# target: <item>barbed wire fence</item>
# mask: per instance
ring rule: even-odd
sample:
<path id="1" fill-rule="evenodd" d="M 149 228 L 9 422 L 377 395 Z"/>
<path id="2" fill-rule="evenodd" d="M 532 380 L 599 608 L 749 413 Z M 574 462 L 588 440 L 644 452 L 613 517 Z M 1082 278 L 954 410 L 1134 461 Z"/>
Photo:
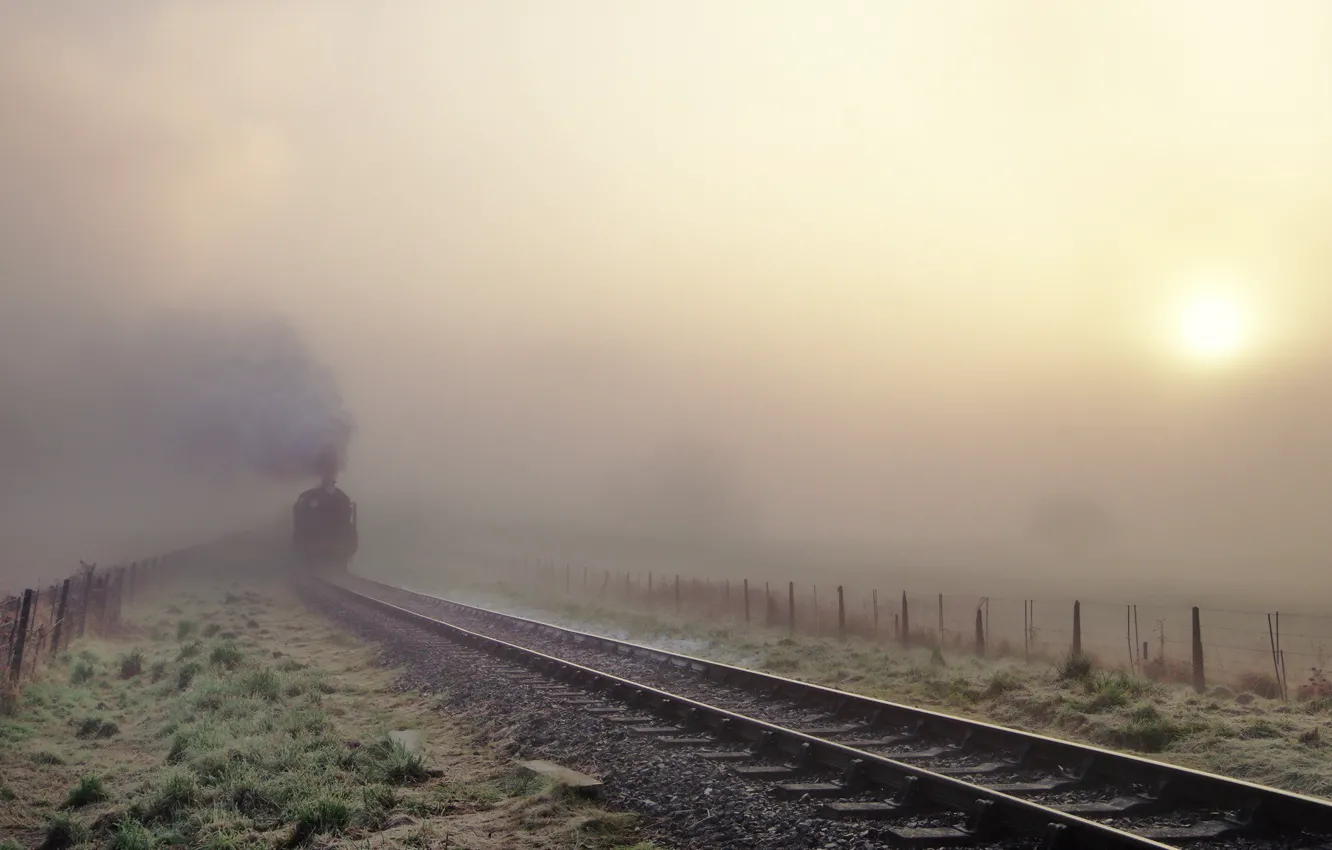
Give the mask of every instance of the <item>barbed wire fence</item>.
<path id="1" fill-rule="evenodd" d="M 1057 664 L 1072 655 L 1087 656 L 1096 666 L 1157 680 L 1191 685 L 1200 693 L 1219 685 L 1282 700 L 1332 697 L 1332 685 L 1322 675 L 1332 654 L 1332 616 L 1166 604 L 1113 603 L 1066 598 L 1024 599 L 975 595 L 935 594 L 842 585 L 604 570 L 545 560 L 487 564 L 489 578 L 559 597 L 669 615 L 696 622 L 779 631 L 799 635 L 933 649 L 1026 663 Z"/>
<path id="2" fill-rule="evenodd" d="M 186 549 L 157 557 L 102 569 L 95 564 L 80 563 L 79 568 L 68 578 L 0 598 L 0 702 L 13 698 L 22 683 L 35 677 L 42 666 L 57 657 L 75 641 L 86 636 L 109 637 L 121 630 L 126 607 L 155 596 L 173 579 L 176 566 L 190 550 Z"/>

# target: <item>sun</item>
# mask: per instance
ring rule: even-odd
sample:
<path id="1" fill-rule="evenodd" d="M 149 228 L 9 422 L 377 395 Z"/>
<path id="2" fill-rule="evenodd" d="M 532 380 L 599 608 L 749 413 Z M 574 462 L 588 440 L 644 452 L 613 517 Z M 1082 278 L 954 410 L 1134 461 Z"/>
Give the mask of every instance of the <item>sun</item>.
<path id="1" fill-rule="evenodd" d="M 1235 300 L 1221 295 L 1209 294 L 1196 296 L 1185 302 L 1179 311 L 1177 325 L 1178 341 L 1187 357 L 1202 363 L 1217 364 L 1233 360 L 1244 352 L 1249 342 L 1250 330 L 1248 318 L 1245 312 Z"/>

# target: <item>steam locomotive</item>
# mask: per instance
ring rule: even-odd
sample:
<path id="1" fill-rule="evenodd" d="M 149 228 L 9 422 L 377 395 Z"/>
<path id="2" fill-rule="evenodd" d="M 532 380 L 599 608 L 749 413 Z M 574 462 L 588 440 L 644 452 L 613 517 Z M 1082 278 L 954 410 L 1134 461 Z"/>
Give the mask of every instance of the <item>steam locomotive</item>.
<path id="1" fill-rule="evenodd" d="M 292 549 L 297 568 L 304 571 L 346 570 L 359 547 L 357 524 L 357 506 L 344 491 L 338 487 L 332 474 L 326 471 L 319 486 L 307 490 L 300 494 L 293 507 L 293 524 Z"/>

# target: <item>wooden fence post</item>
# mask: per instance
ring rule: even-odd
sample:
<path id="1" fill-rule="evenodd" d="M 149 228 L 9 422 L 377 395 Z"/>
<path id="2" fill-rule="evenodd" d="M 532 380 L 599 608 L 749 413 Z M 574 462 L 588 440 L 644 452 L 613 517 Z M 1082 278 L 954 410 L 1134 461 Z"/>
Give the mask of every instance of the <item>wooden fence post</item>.
<path id="1" fill-rule="evenodd" d="M 34 590 L 26 589 L 23 594 L 19 618 L 11 652 L 10 663 L 10 676 L 11 682 L 17 684 L 21 676 L 23 656 L 27 639 L 34 600 Z"/>
<path id="2" fill-rule="evenodd" d="M 986 653 L 986 640 L 983 622 L 982 609 L 978 606 L 976 610 L 975 625 L 975 645 L 977 655 L 983 658 Z"/>
<path id="3" fill-rule="evenodd" d="M 904 590 L 902 593 L 901 614 L 901 641 L 903 646 L 910 646 L 910 641 L 909 624 L 907 594 Z"/>
<path id="4" fill-rule="evenodd" d="M 1024 663 L 1029 662 L 1029 650 L 1030 630 L 1029 621 L 1028 600 L 1024 599 Z"/>
<path id="5" fill-rule="evenodd" d="M 938 616 L 939 645 L 941 649 L 944 647 L 945 641 L 944 612 L 944 602 L 943 595 L 941 592 L 938 596 Z"/>
<path id="6" fill-rule="evenodd" d="M 769 628 L 773 627 L 773 616 L 774 606 L 769 582 L 765 582 L 765 626 Z"/>
<path id="7" fill-rule="evenodd" d="M 1195 606 L 1192 610 L 1192 642 L 1193 686 L 1196 692 L 1202 694 L 1206 689 L 1204 668 L 1203 645 L 1201 636 L 1200 615 L 1200 609 Z"/>
<path id="8" fill-rule="evenodd" d="M 879 615 L 877 597 L 877 588 L 872 591 L 872 605 L 873 627 L 873 639 L 877 642 L 879 635 Z"/>
<path id="9" fill-rule="evenodd" d="M 1074 655 L 1081 655 L 1082 649 L 1081 634 L 1080 601 L 1075 600 L 1073 608 L 1073 636 L 1072 651 Z"/>
<path id="10" fill-rule="evenodd" d="M 681 590 L 680 577 L 677 573 L 675 577 L 675 608 L 678 615 L 681 609 Z"/>
<path id="11" fill-rule="evenodd" d="M 52 656 L 56 655 L 59 649 L 68 607 L 68 602 L 71 580 L 67 578 L 63 581 L 57 611 L 53 632 L 52 649 Z"/>
<path id="12" fill-rule="evenodd" d="M 1126 604 L 1126 640 L 1129 652 L 1130 672 L 1136 674 L 1137 667 L 1136 658 L 1136 653 L 1132 636 L 1131 623 L 1131 605 Z"/>
<path id="13" fill-rule="evenodd" d="M 846 637 L 845 607 L 844 598 L 844 590 L 842 585 L 838 585 L 837 589 L 838 601 L 838 624 L 839 640 L 845 641 Z"/>
<path id="14" fill-rule="evenodd" d="M 751 619 L 750 612 L 750 597 L 748 580 L 746 577 L 743 581 L 744 609 L 744 620 L 747 627 L 750 623 Z"/>
<path id="15" fill-rule="evenodd" d="M 789 609 L 788 618 L 788 626 L 790 634 L 794 634 L 796 626 L 796 606 L 794 588 L 794 581 L 788 582 L 788 605 Z"/>
<path id="16" fill-rule="evenodd" d="M 1031 639 L 1031 648 L 1035 649 L 1034 640 L 1036 633 L 1036 628 L 1034 624 L 1034 600 L 1029 600 L 1029 636 Z"/>

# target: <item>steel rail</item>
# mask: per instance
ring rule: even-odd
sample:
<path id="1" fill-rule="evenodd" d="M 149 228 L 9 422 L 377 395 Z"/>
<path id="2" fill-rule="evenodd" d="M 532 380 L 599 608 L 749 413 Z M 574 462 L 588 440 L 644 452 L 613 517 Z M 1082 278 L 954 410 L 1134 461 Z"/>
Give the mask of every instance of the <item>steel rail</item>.
<path id="1" fill-rule="evenodd" d="M 799 765 L 841 771 L 846 778 L 895 790 L 904 815 L 912 814 L 916 806 L 932 804 L 969 815 L 968 827 L 958 837 L 969 836 L 977 841 L 1005 833 L 1004 826 L 1013 833 L 1038 836 L 1049 850 L 1069 848 L 1135 848 L 1165 850 L 1173 846 L 1016 797 L 888 758 L 730 711 L 489 636 L 410 610 L 326 579 L 323 583 L 359 601 L 466 645 L 512 660 L 590 690 L 601 691 L 613 698 L 624 698 L 694 729 L 711 731 L 721 738 L 752 743 L 757 754 L 788 755 Z"/>
<path id="2" fill-rule="evenodd" d="M 822 704 L 835 713 L 855 712 L 918 729 L 918 734 L 929 734 L 963 743 L 1024 754 L 1028 758 L 1064 766 L 1076 765 L 1079 777 L 1100 777 L 1109 781 L 1133 781 L 1156 789 L 1157 798 L 1178 806 L 1191 804 L 1242 813 L 1237 826 L 1251 827 L 1259 833 L 1307 832 L 1332 836 L 1332 801 L 1099 747 L 888 701 L 606 636 L 594 634 L 426 594 L 355 575 L 357 581 L 420 597 L 426 604 L 450 606 L 484 619 L 510 623 L 582 644 L 591 643 L 606 652 L 646 658 L 694 670 L 712 680 L 756 692 Z"/>

